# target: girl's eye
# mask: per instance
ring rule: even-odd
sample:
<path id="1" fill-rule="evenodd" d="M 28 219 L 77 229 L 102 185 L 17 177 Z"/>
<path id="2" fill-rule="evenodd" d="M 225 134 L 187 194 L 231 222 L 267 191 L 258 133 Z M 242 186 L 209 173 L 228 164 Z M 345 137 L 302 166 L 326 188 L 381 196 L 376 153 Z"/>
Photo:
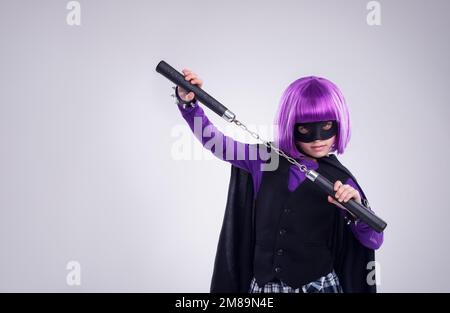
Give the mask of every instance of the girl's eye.
<path id="1" fill-rule="evenodd" d="M 306 134 L 310 131 L 308 129 L 302 126 L 299 126 L 298 129 L 301 134 Z"/>
<path id="2" fill-rule="evenodd" d="M 329 123 L 328 121 L 326 125 L 322 127 L 322 129 L 327 130 L 331 129 L 332 125 L 332 124 L 331 120 Z"/>

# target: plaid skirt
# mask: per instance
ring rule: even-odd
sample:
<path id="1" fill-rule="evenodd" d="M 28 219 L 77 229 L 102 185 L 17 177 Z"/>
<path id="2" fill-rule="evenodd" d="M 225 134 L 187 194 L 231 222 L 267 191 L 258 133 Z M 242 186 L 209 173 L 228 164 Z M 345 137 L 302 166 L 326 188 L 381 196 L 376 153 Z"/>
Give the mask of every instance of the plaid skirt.
<path id="1" fill-rule="evenodd" d="M 338 278 L 334 270 L 332 272 L 314 281 L 295 289 L 289 286 L 283 282 L 278 279 L 267 283 L 263 286 L 258 286 L 255 278 L 252 279 L 249 290 L 249 293 L 343 293 L 342 287 L 340 286 Z"/>

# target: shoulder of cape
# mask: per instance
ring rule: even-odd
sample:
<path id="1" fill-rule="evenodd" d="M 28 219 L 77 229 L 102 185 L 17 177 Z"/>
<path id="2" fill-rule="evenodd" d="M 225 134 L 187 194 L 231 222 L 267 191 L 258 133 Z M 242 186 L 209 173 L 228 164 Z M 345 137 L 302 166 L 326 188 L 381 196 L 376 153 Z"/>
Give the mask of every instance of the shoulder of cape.
<path id="1" fill-rule="evenodd" d="M 352 179 L 362 192 L 362 197 L 367 200 L 367 198 L 365 195 L 363 190 L 359 184 L 357 180 L 351 172 L 338 160 L 335 154 L 330 154 L 329 157 L 325 158 L 322 158 L 322 161 L 327 163 L 342 171 L 352 178 Z"/>
<path id="2" fill-rule="evenodd" d="M 349 176 L 355 181 L 356 181 L 353 175 L 338 159 L 335 154 L 331 154 L 327 157 L 325 157 L 321 158 L 321 162 L 323 162 L 333 166 L 334 167 L 343 172 Z"/>

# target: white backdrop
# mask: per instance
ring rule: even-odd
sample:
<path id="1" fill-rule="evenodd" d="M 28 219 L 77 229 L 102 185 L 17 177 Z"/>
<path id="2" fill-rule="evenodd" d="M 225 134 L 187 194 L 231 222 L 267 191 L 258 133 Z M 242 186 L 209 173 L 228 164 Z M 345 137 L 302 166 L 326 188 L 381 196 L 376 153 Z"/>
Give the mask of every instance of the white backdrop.
<path id="1" fill-rule="evenodd" d="M 448 222 L 450 215 L 447 198 L 449 110 L 450 43 L 445 31 L 450 28 L 449 1 L 381 1 L 381 25 L 371 27 L 367 22 L 367 1 L 357 0 L 337 1 L 174 1 L 80 1 L 81 25 L 68 25 L 66 1 L 2 1 L 0 5 L 0 148 L 0 291 L 99 291 L 208 292 L 218 238 L 225 206 L 230 170 L 230 165 L 213 157 L 194 160 L 176 160 L 173 153 L 177 130 L 187 126 L 170 96 L 173 84 L 154 70 L 162 59 L 178 69 L 190 68 L 205 81 L 204 88 L 250 125 L 269 125 L 273 120 L 282 92 L 294 79 L 309 75 L 323 76 L 335 82 L 345 95 L 350 110 L 353 135 L 346 153 L 338 158 L 356 176 L 376 212 L 388 222 L 384 245 L 375 253 L 381 269 L 379 292 L 450 291 L 446 266 L 450 263 Z M 239 136 L 239 132 L 206 108 L 206 113 L 219 129 Z M 74 270 L 82 276 L 78 286 L 66 281 Z M 198 152 L 203 148 L 191 135 L 185 141 Z M 65 268 L 70 261 L 75 261 L 79 268 Z"/>

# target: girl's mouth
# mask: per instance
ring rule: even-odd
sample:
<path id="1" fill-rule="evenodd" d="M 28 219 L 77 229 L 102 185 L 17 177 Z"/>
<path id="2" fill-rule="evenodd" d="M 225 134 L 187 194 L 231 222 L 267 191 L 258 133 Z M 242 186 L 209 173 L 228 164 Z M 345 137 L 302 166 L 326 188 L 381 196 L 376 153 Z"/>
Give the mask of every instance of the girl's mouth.
<path id="1" fill-rule="evenodd" d="M 319 146 L 314 146 L 310 147 L 315 151 L 318 151 L 322 150 L 325 146 L 326 145 L 323 145 Z"/>

